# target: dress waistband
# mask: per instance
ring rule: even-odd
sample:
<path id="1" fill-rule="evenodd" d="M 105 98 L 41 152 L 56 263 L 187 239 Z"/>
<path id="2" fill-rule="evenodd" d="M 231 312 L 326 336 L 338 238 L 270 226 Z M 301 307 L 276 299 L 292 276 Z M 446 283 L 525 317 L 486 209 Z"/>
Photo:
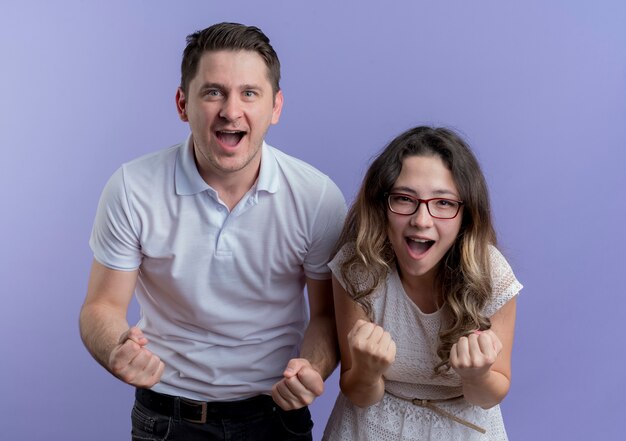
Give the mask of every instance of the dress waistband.
<path id="1" fill-rule="evenodd" d="M 463 398 L 463 395 L 446 399 L 429 399 L 409 398 L 397 395 L 386 390 L 385 391 L 386 393 L 396 398 L 412 403 L 412 404 L 420 407 L 427 408 L 433 411 L 458 423 L 484 434 L 487 433 L 485 429 L 455 415 L 443 409 L 437 405 L 437 403 L 448 402 L 458 400 Z"/>

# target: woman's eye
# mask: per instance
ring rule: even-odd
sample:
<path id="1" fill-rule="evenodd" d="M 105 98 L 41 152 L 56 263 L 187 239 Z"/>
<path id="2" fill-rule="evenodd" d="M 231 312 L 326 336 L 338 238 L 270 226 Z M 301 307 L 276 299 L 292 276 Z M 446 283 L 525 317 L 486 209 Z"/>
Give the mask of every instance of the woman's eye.
<path id="1" fill-rule="evenodd" d="M 438 201 L 437 204 L 443 208 L 452 208 L 456 206 L 457 204 L 456 202 L 451 200 L 442 199 Z"/>
<path id="2" fill-rule="evenodd" d="M 400 203 L 413 203 L 413 201 L 411 198 L 404 196 L 398 196 L 394 197 L 395 202 Z"/>

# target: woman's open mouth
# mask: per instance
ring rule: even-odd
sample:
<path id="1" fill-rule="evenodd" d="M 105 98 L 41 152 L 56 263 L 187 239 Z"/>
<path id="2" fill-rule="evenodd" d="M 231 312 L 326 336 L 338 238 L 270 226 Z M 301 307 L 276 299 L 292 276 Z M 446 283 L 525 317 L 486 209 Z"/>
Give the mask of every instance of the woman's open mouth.
<path id="1" fill-rule="evenodd" d="M 427 253 L 430 248 L 434 245 L 435 241 L 426 239 L 406 237 L 405 240 L 411 253 L 415 257 L 420 257 L 426 253 Z"/>

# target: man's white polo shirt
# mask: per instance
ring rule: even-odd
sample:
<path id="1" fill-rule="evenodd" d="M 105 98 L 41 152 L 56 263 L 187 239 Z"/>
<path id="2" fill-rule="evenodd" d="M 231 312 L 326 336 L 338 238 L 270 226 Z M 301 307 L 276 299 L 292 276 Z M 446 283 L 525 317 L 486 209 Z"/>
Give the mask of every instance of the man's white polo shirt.
<path id="1" fill-rule="evenodd" d="M 305 276 L 314 279 L 330 279 L 330 273 L 326 265 L 342 227 L 346 209 L 343 194 L 329 178 L 311 166 L 264 143 L 259 177 L 255 185 L 230 213 L 213 189 L 204 182 L 195 166 L 191 137 L 184 143 L 137 159 L 123 165 L 109 180 L 101 197 L 90 241 L 96 260 L 109 268 L 128 271 L 139 268 L 136 296 L 141 308 L 140 326 L 150 342 L 148 347 L 164 361 L 166 369 L 160 383 L 153 388 L 158 392 L 201 400 L 234 400 L 268 392 L 280 378 L 288 360 L 296 356 L 308 320 L 306 302 L 303 292 Z"/>

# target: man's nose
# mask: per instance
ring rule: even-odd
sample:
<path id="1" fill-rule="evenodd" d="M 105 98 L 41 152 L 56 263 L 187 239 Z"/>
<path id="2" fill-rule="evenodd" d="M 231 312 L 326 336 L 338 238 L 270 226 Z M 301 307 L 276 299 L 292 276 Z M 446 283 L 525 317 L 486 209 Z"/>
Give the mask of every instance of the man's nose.
<path id="1" fill-rule="evenodd" d="M 242 116 L 242 106 L 240 100 L 235 97 L 231 96 L 224 100 L 223 105 L 220 112 L 220 117 L 224 118 L 231 122 L 235 121 Z"/>

